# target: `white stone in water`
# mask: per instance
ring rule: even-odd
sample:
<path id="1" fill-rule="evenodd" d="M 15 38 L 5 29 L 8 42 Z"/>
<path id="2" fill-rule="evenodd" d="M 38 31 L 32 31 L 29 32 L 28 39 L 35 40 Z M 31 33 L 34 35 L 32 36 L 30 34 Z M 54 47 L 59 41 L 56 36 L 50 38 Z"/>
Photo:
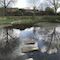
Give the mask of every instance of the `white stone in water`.
<path id="1" fill-rule="evenodd" d="M 41 52 L 43 53 L 47 51 L 47 50 L 46 46 L 45 46 L 41 48 Z"/>
<path id="2" fill-rule="evenodd" d="M 25 59 L 28 60 L 33 60 L 33 58 L 27 58 L 29 59 Z"/>
<path id="3" fill-rule="evenodd" d="M 50 54 L 57 53 L 57 48 L 53 48 L 55 49 L 51 49 L 46 53 Z"/>
<path id="4" fill-rule="evenodd" d="M 56 29 L 56 32 L 60 33 L 60 27 L 56 27 L 55 31 Z"/>
<path id="5" fill-rule="evenodd" d="M 25 29 L 25 31 L 33 31 L 34 27 L 29 28 Z"/>

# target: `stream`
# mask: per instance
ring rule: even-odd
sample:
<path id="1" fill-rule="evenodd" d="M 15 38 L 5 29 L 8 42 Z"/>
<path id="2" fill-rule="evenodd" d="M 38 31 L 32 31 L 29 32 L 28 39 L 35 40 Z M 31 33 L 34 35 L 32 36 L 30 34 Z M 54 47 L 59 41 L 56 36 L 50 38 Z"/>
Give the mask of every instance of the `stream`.
<path id="1" fill-rule="evenodd" d="M 6 29 L 4 28 L 0 28 L 0 51 L 2 48 L 3 50 L 1 51 L 0 52 L 0 60 L 30 60 L 28 59 L 33 60 L 60 60 L 60 50 L 59 52 L 60 48 L 59 45 L 60 47 L 59 43 L 60 45 L 60 24 L 58 23 L 39 23 L 35 25 L 36 27 L 27 28 L 24 30 L 16 29 L 12 28 L 14 29 L 8 29 L 8 35 L 9 33 L 8 38 L 8 43 L 9 41 L 8 47 L 5 48 L 8 48 L 4 50 L 4 49 L 3 48 L 6 46 L 6 37 L 7 37 L 6 33 Z M 30 49 L 30 47 L 32 50 L 33 46 L 33 45 L 32 44 L 32 49 L 31 47 L 28 46 L 30 45 L 28 45 L 25 46 L 26 43 L 27 45 L 27 40 L 29 42 L 33 41 L 33 42 L 37 44 L 35 45 L 34 46 L 39 48 L 37 49 L 39 50 L 33 51 L 29 51 L 27 50 Z M 22 47 L 25 48 L 27 46 L 28 47 L 28 49 L 26 49 L 27 52 L 26 53 L 22 52 Z M 50 46 L 49 46 L 51 39 L 52 37 L 52 42 Z M 5 50 L 6 53 L 4 53 Z"/>

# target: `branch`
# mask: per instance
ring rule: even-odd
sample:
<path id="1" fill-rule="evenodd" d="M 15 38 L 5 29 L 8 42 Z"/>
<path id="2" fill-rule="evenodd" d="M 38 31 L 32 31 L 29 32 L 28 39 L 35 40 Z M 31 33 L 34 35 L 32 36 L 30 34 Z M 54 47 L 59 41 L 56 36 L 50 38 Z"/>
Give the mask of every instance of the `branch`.
<path id="1" fill-rule="evenodd" d="M 8 7 L 8 6 L 12 4 L 10 3 L 13 3 L 17 1 L 18 0 L 0 0 L 0 5 L 4 7 Z"/>
<path id="2" fill-rule="evenodd" d="M 7 7 L 11 2 L 11 0 L 7 3 Z"/>
<path id="3" fill-rule="evenodd" d="M 46 0 L 53 5 L 54 5 L 54 4 L 53 0 Z"/>
<path id="4" fill-rule="evenodd" d="M 4 2 L 2 1 L 0 1 L 0 5 L 3 6 L 4 6 Z"/>
<path id="5" fill-rule="evenodd" d="M 6 6 L 8 7 L 10 4 L 15 2 L 15 0 L 10 0 L 7 4 Z"/>

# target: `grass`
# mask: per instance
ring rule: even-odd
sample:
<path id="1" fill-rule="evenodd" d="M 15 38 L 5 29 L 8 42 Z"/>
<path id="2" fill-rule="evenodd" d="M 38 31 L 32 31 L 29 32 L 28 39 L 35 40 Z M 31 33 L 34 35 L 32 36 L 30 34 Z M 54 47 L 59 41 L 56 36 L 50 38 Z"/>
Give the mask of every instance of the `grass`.
<path id="1" fill-rule="evenodd" d="M 40 22 L 47 22 L 58 23 L 56 22 L 60 23 L 60 16 L 34 16 L 36 17 L 30 16 L 7 16 L 5 17 L 0 17 L 0 25 L 6 25 L 11 24 L 15 24 L 28 25 L 33 25 Z"/>

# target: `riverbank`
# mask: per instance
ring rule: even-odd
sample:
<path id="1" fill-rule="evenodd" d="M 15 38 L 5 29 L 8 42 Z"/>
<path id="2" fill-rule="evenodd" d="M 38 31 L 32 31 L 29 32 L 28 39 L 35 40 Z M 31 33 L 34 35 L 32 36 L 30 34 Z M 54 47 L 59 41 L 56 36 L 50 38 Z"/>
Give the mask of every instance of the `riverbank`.
<path id="1" fill-rule="evenodd" d="M 42 22 L 55 23 L 60 23 L 60 16 L 0 16 L 0 27 L 8 27 L 17 28 L 26 29 L 24 28 L 35 26 L 35 24 L 41 23 Z"/>

